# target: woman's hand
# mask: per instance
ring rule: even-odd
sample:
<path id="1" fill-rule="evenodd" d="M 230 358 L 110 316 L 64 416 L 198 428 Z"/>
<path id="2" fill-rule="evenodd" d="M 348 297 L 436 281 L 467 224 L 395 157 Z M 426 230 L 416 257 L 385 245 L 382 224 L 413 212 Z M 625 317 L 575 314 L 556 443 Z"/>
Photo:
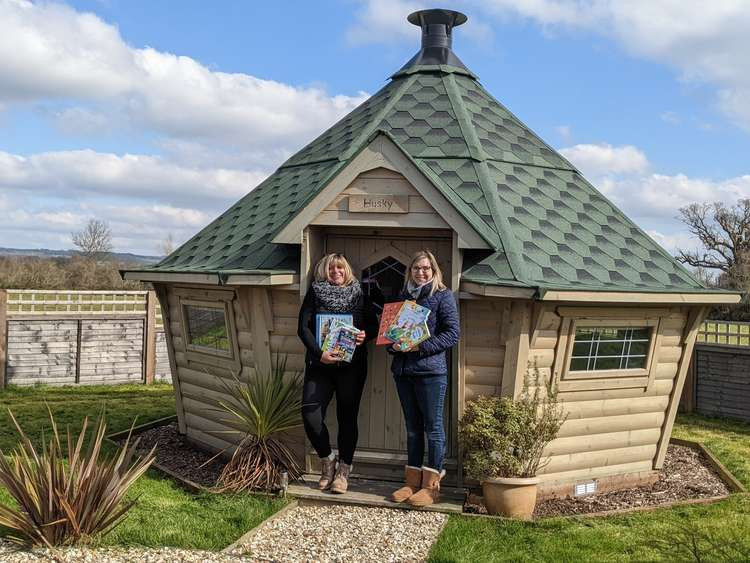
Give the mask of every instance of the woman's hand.
<path id="1" fill-rule="evenodd" d="M 340 358 L 334 355 L 327 351 L 323 351 L 322 355 L 321 356 L 320 361 L 325 364 L 332 364 L 336 363 L 340 361 Z"/>
<path id="2" fill-rule="evenodd" d="M 359 331 L 356 337 L 355 341 L 357 346 L 361 345 L 364 341 L 366 336 L 366 332 L 364 331 Z"/>

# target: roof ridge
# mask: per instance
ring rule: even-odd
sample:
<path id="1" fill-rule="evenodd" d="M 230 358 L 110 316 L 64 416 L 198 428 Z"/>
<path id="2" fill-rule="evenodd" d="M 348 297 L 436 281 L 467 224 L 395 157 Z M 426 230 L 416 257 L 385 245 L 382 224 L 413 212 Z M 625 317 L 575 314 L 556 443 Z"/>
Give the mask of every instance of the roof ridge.
<path id="1" fill-rule="evenodd" d="M 482 146 L 470 117 L 463 104 L 461 98 L 455 78 L 451 73 L 442 77 L 448 95 L 452 105 L 462 133 L 467 143 L 479 184 L 488 206 L 499 239 L 501 250 L 506 254 L 511 271 L 517 280 L 526 283 L 527 279 L 525 272 L 524 264 L 505 213 L 501 213 L 501 207 L 497 191 L 493 186 L 486 163 L 488 155 Z"/>

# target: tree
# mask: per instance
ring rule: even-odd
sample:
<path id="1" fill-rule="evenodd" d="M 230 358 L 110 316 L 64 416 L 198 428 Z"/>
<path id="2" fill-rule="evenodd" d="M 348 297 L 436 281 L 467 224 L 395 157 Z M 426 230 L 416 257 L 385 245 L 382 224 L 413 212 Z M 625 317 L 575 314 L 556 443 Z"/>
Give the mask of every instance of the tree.
<path id="1" fill-rule="evenodd" d="M 168 233 L 167 237 L 163 240 L 157 245 L 157 250 L 161 256 L 168 256 L 174 251 L 175 247 L 174 241 L 172 233 Z"/>
<path id="2" fill-rule="evenodd" d="M 719 271 L 718 280 L 720 285 L 738 289 L 746 289 L 750 280 L 750 199 L 740 199 L 735 205 L 728 206 L 722 202 L 708 203 L 694 203 L 680 209 L 680 219 L 685 223 L 692 234 L 698 237 L 703 247 L 700 251 L 689 251 L 681 250 L 676 258 L 681 262 L 699 268 Z"/>
<path id="3" fill-rule="evenodd" d="M 73 244 L 78 247 L 83 255 L 90 258 L 108 254 L 112 249 L 111 233 L 107 222 L 92 218 L 88 222 L 86 226 L 83 230 L 71 233 Z"/>

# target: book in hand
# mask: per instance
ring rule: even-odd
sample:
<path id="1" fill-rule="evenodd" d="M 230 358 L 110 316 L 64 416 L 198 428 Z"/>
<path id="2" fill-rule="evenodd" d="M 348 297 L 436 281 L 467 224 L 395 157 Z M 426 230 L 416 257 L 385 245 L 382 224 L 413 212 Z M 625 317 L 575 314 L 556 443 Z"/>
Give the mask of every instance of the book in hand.
<path id="1" fill-rule="evenodd" d="M 322 348 L 323 344 L 330 329 L 331 322 L 335 319 L 340 321 L 348 325 L 353 325 L 353 314 L 318 313 L 316 316 L 316 330 L 315 332 L 317 345 Z"/>
<path id="2" fill-rule="evenodd" d="M 427 308 L 419 305 L 414 301 L 407 300 L 403 302 L 395 318 L 385 332 L 384 337 L 392 342 L 399 342 L 402 349 L 409 349 L 416 346 L 430 337 L 430 333 L 426 322 L 431 310 Z"/>
<path id="3" fill-rule="evenodd" d="M 356 327 L 345 323 L 338 319 L 332 319 L 330 324 L 329 329 L 321 348 L 324 352 L 328 352 L 333 356 L 337 357 L 340 361 L 351 362 L 356 348 L 356 337 L 360 331 Z"/>
<path id="4" fill-rule="evenodd" d="M 387 338 L 385 334 L 394 322 L 404 302 L 399 302 L 385 303 L 381 314 L 377 340 L 376 341 L 376 345 L 390 345 L 393 341 Z"/>

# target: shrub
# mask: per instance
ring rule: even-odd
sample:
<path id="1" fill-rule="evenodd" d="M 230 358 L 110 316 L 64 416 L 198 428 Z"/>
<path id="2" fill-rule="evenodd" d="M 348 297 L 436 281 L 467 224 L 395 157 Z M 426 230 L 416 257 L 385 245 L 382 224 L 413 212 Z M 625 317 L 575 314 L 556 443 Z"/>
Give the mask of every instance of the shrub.
<path id="1" fill-rule="evenodd" d="M 468 403 L 459 424 L 459 437 L 464 453 L 464 469 L 469 477 L 479 480 L 496 477 L 532 477 L 546 464 L 542 459 L 543 448 L 555 438 L 566 417 L 558 401 L 556 389 L 550 384 L 539 385 L 538 370 L 534 369 L 537 386 L 530 392 L 527 376 L 521 396 L 514 401 L 511 397 L 481 396 Z"/>
<path id="2" fill-rule="evenodd" d="M 130 444 L 130 435 L 112 458 L 101 459 L 101 451 L 106 429 L 103 415 L 98 418 L 93 437 L 85 448 L 88 418 L 84 419 L 83 426 L 75 442 L 68 427 L 65 456 L 56 423 L 48 407 L 52 434 L 50 441 L 38 452 L 11 412 L 10 416 L 20 437 L 19 445 L 7 458 L 0 449 L 0 484 L 4 486 L 19 506 L 14 508 L 0 504 L 0 525 L 10 528 L 16 534 L 10 538 L 18 543 L 50 547 L 85 542 L 98 535 L 103 535 L 112 530 L 137 501 L 122 502 L 127 490 L 148 468 L 154 460 L 153 450 L 143 458 L 133 461 L 137 442 Z"/>
<path id="3" fill-rule="evenodd" d="M 230 399 L 218 401 L 219 409 L 230 416 L 222 421 L 240 429 L 224 432 L 241 434 L 243 438 L 229 461 L 218 478 L 218 491 L 264 490 L 269 491 L 278 487 L 282 472 L 286 472 L 289 479 L 298 479 L 303 473 L 292 452 L 280 439 L 280 435 L 301 426 L 302 382 L 301 372 L 286 373 L 286 359 L 277 359 L 270 373 L 259 373 L 247 381 L 241 381 L 236 375 L 234 385 L 224 384 Z"/>

